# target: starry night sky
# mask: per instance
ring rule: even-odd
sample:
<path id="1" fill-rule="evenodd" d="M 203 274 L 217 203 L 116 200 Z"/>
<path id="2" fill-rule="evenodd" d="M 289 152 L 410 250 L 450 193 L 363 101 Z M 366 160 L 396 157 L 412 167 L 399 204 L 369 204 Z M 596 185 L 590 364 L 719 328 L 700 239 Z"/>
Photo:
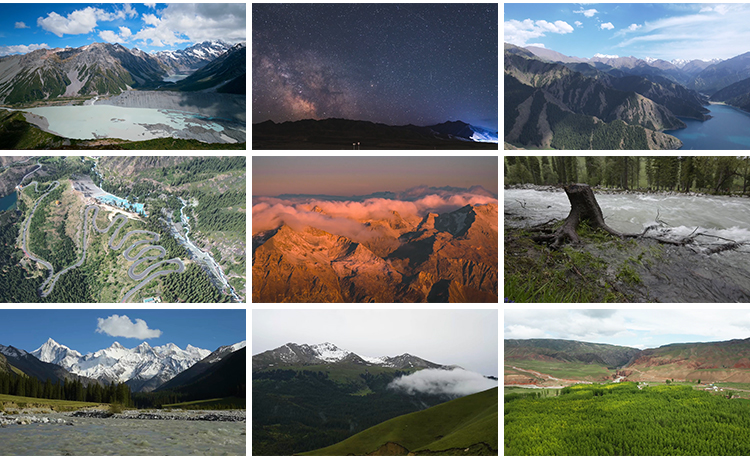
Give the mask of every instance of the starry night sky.
<path id="1" fill-rule="evenodd" d="M 498 130 L 498 4 L 256 4 L 252 6 L 253 123 L 271 120 L 278 122 L 306 119 L 344 118 L 398 125 L 413 124 L 422 126 L 458 120 L 494 130 Z"/>

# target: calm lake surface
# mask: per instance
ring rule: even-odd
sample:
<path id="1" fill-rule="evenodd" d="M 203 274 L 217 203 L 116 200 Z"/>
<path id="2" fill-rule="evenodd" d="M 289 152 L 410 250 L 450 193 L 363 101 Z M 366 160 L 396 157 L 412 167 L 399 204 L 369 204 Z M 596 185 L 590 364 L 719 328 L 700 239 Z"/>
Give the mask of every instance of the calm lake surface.
<path id="1" fill-rule="evenodd" d="M 9 195 L 4 197 L 0 197 L 0 211 L 10 210 L 15 208 L 16 203 L 17 199 L 17 194 L 18 193 L 14 192 Z"/>
<path id="2" fill-rule="evenodd" d="M 739 150 L 750 149 L 750 114 L 730 106 L 712 103 L 709 107 L 712 119 L 705 121 L 700 121 L 688 119 L 682 119 L 688 126 L 684 129 L 665 131 L 666 133 L 678 138 L 683 142 L 682 150 Z"/>
<path id="3" fill-rule="evenodd" d="M 73 426 L 40 424 L 10 426 L 0 429 L 1 455 L 31 455 L 35 456 L 66 455 L 78 456 L 83 455 L 123 455 L 127 456 L 140 455 L 154 456 L 171 455 L 246 455 L 246 422 L 221 422 L 174 420 L 150 420 L 75 418 Z"/>

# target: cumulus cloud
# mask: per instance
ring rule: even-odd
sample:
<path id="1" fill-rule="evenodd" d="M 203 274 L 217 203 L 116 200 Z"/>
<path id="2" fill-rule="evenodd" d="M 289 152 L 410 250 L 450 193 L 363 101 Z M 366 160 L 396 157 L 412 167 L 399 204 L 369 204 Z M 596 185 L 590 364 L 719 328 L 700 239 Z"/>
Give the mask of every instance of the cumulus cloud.
<path id="1" fill-rule="evenodd" d="M 575 21 L 574 23 L 576 27 L 581 28 L 583 25 L 583 23 L 579 21 Z"/>
<path id="2" fill-rule="evenodd" d="M 217 3 L 179 3 L 170 5 L 154 14 L 145 14 L 141 17 L 147 26 L 135 34 L 133 38 L 147 44 L 158 47 L 169 46 L 186 42 L 202 42 L 219 38 L 230 43 L 235 43 L 246 40 L 246 4 L 242 3 L 221 4 Z"/>
<path id="3" fill-rule="evenodd" d="M 626 29 L 630 31 L 635 31 L 640 28 L 642 27 L 642 25 L 636 24 L 632 24 Z"/>
<path id="4" fill-rule="evenodd" d="M 585 10 L 582 7 L 579 11 L 574 11 L 574 13 L 581 14 L 588 18 L 592 17 L 598 13 L 599 12 L 595 9 L 591 9 Z"/>
<path id="5" fill-rule="evenodd" d="M 24 22 L 15 22 L 15 28 L 18 29 L 31 28 L 24 23 Z"/>
<path id="6" fill-rule="evenodd" d="M 144 6 L 149 7 L 147 8 L 155 9 L 156 5 L 155 3 L 144 3 Z"/>
<path id="7" fill-rule="evenodd" d="M 99 33 L 100 38 L 110 43 L 123 43 L 127 42 L 132 35 L 132 33 L 130 29 L 126 27 L 119 27 L 119 34 L 114 32 L 110 30 L 104 30 Z"/>
<path id="8" fill-rule="evenodd" d="M 161 336 L 162 332 L 157 329 L 153 330 L 148 328 L 147 323 L 141 319 L 135 319 L 135 322 L 131 322 L 130 318 L 127 316 L 112 315 L 105 319 L 97 318 L 98 325 L 96 331 L 98 333 L 103 333 L 109 336 L 142 339 L 157 338 Z"/>
<path id="9" fill-rule="evenodd" d="M 600 28 L 603 30 L 610 30 L 614 29 L 614 25 L 610 22 L 606 22 L 608 23 L 604 23 L 600 24 Z"/>
<path id="10" fill-rule="evenodd" d="M 466 396 L 499 386 L 497 381 L 486 378 L 480 374 L 458 368 L 452 370 L 434 369 L 425 369 L 396 379 L 389 384 L 388 388 L 403 391 L 411 395 L 417 392 L 429 394 L 443 394 L 455 397 Z"/>
<path id="11" fill-rule="evenodd" d="M 0 56 L 3 56 L 13 54 L 25 54 L 29 52 L 34 51 L 38 49 L 49 49 L 50 47 L 45 43 L 40 44 L 20 45 L 0 46 Z"/>
<path id="12" fill-rule="evenodd" d="M 448 212 L 470 205 L 497 203 L 497 199 L 481 187 L 473 187 L 468 189 L 447 187 L 439 188 L 421 186 L 410 189 L 398 194 L 394 198 L 364 197 L 360 200 L 335 200 L 312 197 L 287 198 L 261 197 L 253 197 L 252 220 L 253 234 L 273 229 L 285 224 L 296 230 L 309 226 L 356 240 L 368 239 L 380 235 L 366 224 L 369 220 L 391 218 L 393 210 L 404 218 L 421 218 L 429 212 L 441 213 Z"/>
<path id="13" fill-rule="evenodd" d="M 543 20 L 534 21 L 530 19 L 523 20 L 525 21 L 512 20 L 504 22 L 504 41 L 519 46 L 525 46 L 528 41 L 534 39 L 545 36 L 548 33 L 565 34 L 573 32 L 575 29 L 566 22 L 561 20 L 550 22 Z"/>

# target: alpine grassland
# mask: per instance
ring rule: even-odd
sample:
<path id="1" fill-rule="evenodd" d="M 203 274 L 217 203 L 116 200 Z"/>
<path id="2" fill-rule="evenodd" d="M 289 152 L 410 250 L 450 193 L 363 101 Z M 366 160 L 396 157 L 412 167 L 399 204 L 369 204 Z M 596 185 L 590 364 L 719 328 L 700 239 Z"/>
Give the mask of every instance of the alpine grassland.
<path id="1" fill-rule="evenodd" d="M 20 396 L 4 394 L 0 394 L 0 406 L 4 406 L 5 410 L 17 408 L 47 408 L 53 411 L 72 411 L 84 408 L 88 408 L 97 407 L 103 405 L 102 403 L 88 402 L 65 400 L 48 399 Z"/>
<path id="2" fill-rule="evenodd" d="M 498 388 L 459 398 L 421 411 L 396 417 L 365 430 L 343 441 L 328 447 L 312 451 L 304 455 L 321 455 L 325 456 L 382 454 L 398 452 L 403 455 L 411 453 L 418 455 L 456 455 L 462 452 L 474 455 L 498 455 L 498 408 L 497 404 Z"/>
<path id="3" fill-rule="evenodd" d="M 750 400 L 732 398 L 732 393 L 697 390 L 688 385 L 665 384 L 656 386 L 625 382 L 605 385 L 588 384 L 571 386 L 560 390 L 560 395 L 555 397 L 541 397 L 535 393 L 522 394 L 518 393 L 506 394 L 504 406 L 504 455 L 561 455 L 578 456 L 601 455 L 629 455 L 650 456 L 673 455 L 750 455 Z"/>

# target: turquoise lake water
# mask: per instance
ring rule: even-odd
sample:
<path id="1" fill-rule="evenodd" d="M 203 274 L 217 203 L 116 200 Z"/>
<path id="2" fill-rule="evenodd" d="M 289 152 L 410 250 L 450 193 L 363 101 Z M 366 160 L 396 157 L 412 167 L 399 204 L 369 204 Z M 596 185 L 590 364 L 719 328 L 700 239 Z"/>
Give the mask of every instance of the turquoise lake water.
<path id="1" fill-rule="evenodd" d="M 743 150 L 750 149 L 750 113 L 725 105 L 713 104 L 708 107 L 713 118 L 706 121 L 701 121 L 686 119 L 682 119 L 688 126 L 683 129 L 666 131 L 664 132 L 678 138 L 683 142 L 682 150 Z"/>
<path id="2" fill-rule="evenodd" d="M 14 192 L 9 195 L 4 197 L 0 197 L 0 211 L 15 209 L 17 198 L 17 194 L 18 193 Z"/>
<path id="3" fill-rule="evenodd" d="M 113 205 L 117 207 L 124 208 L 132 208 L 138 213 L 145 215 L 144 204 L 140 203 L 132 203 L 125 199 L 109 194 L 104 194 L 106 195 L 97 196 L 96 199 L 108 204 Z"/>

